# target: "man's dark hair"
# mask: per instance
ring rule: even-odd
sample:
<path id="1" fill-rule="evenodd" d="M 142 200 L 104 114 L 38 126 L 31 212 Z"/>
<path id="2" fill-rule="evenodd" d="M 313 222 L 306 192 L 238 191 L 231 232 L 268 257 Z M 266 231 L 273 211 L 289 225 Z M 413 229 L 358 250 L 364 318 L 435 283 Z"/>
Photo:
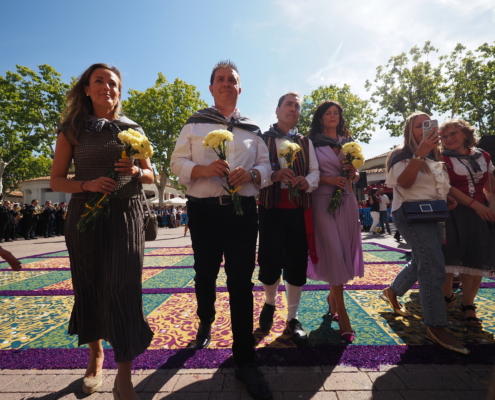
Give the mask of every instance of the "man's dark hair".
<path id="1" fill-rule="evenodd" d="M 221 68 L 229 68 L 235 71 L 236 71 L 239 76 L 239 84 L 240 82 L 240 76 L 239 72 L 235 63 L 230 60 L 220 60 L 214 67 L 211 74 L 210 80 L 210 84 L 212 85 L 214 80 L 214 76 L 216 71 Z"/>
<path id="2" fill-rule="evenodd" d="M 39 201 L 37 199 L 33 199 L 31 202 L 32 205 L 34 202 Z"/>
<path id="3" fill-rule="evenodd" d="M 295 92 L 289 92 L 280 97 L 277 107 L 280 107 L 283 103 L 283 102 L 287 96 L 293 96 L 299 98 L 299 102 L 300 100 L 301 102 L 299 94 Z"/>

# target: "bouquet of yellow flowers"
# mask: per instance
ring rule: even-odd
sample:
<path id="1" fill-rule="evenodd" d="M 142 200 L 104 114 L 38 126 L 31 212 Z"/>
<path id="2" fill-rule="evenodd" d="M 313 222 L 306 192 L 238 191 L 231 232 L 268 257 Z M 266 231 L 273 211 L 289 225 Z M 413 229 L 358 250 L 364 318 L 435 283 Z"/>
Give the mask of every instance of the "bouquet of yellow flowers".
<path id="1" fill-rule="evenodd" d="M 118 137 L 126 146 L 121 155 L 121 158 L 147 159 L 152 157 L 153 153 L 153 148 L 147 137 L 143 135 L 139 132 L 131 129 L 119 133 Z M 108 216 L 110 210 L 108 205 L 111 195 L 96 193 L 91 198 L 85 205 L 86 211 L 80 218 L 76 226 L 80 232 L 84 232 L 91 223 L 95 224 L 96 221 L 102 213 Z M 116 171 L 114 165 L 112 165 L 105 176 L 117 181 L 120 173 Z M 107 206 L 105 211 L 105 206 Z"/>
<path id="2" fill-rule="evenodd" d="M 205 138 L 203 142 L 203 147 L 211 147 L 220 159 L 226 161 L 227 154 L 226 153 L 227 148 L 226 143 L 228 141 L 232 141 L 234 136 L 233 133 L 227 130 L 215 130 L 208 133 Z M 222 185 L 226 191 L 230 194 L 234 207 L 234 212 L 240 216 L 244 215 L 240 196 L 237 192 L 243 187 L 241 186 L 235 187 L 230 185 L 227 178 L 226 180 L 227 186 Z"/>
<path id="3" fill-rule="evenodd" d="M 360 167 L 364 164 L 365 159 L 362 153 L 362 147 L 354 142 L 350 142 L 343 145 L 341 150 L 345 157 L 341 164 L 348 165 L 352 165 L 356 169 Z M 327 209 L 328 213 L 332 214 L 341 206 L 342 202 L 342 197 L 344 189 L 337 187 L 334 193 L 330 203 Z M 350 191 L 352 188 L 352 183 L 351 179 L 355 177 L 348 177 L 349 170 L 343 168 L 341 176 L 349 180 L 349 185 Z"/>
<path id="4" fill-rule="evenodd" d="M 299 145 L 288 140 L 285 140 L 280 146 L 278 152 L 278 158 L 284 158 L 285 160 L 286 167 L 291 169 L 295 172 L 294 166 L 293 164 L 297 157 L 297 153 L 301 151 L 301 149 Z M 293 204 L 292 198 L 300 198 L 300 193 L 297 187 L 293 187 L 289 182 L 288 186 L 289 192 L 289 201 Z"/>

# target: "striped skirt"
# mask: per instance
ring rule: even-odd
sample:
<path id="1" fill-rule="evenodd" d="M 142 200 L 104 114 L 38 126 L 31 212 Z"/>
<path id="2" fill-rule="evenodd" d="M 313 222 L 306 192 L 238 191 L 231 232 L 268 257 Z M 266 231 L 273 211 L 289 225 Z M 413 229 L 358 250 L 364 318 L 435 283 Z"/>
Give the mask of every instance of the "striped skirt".
<path id="1" fill-rule="evenodd" d="M 72 198 L 69 205 L 65 228 L 65 236 L 70 260 L 72 280 L 75 301 L 70 320 L 68 331 L 70 335 L 78 335 L 78 344 L 81 345 L 101 339 L 108 341 L 113 346 L 116 362 L 132 361 L 135 357 L 145 351 L 152 339 L 153 333 L 149 326 L 143 310 L 142 293 L 142 272 L 144 248 L 144 242 L 142 210 L 139 199 L 118 198 L 110 200 L 110 213 L 108 217 L 102 216 L 97 222 L 94 229 L 90 226 L 85 232 L 79 232 L 75 226 L 84 210 L 85 199 Z"/>

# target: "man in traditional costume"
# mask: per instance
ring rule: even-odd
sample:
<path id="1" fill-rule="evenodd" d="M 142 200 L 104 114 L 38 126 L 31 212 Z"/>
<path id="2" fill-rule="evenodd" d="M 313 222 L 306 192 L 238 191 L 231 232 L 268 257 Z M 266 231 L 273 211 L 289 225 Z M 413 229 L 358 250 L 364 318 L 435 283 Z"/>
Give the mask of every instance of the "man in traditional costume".
<path id="1" fill-rule="evenodd" d="M 179 136 L 171 161 L 171 171 L 179 177 L 179 183 L 187 186 L 187 206 L 193 251 L 194 251 L 195 289 L 197 300 L 197 312 L 200 322 L 196 338 L 195 349 L 205 348 L 211 341 L 211 325 L 215 318 L 216 281 L 222 259 L 224 257 L 230 303 L 233 340 L 233 355 L 236 365 L 235 376 L 246 384 L 249 394 L 256 399 L 272 399 L 272 394 L 266 381 L 254 362 L 253 310 L 252 277 L 255 266 L 255 257 L 258 225 L 255 198 L 261 187 L 266 186 L 270 171 L 267 148 L 260 136 L 260 130 L 254 122 L 240 113 L 236 106 L 241 89 L 240 77 L 234 63 L 226 61 L 217 64 L 211 75 L 209 88 L 214 100 L 214 107 L 202 109 L 189 118 Z M 227 161 L 219 159 L 213 149 L 203 147 L 203 141 L 209 132 L 222 129 L 233 133 L 233 140 L 227 143 Z M 231 195 L 225 190 L 226 180 L 234 187 L 242 186 L 237 192 L 240 196 L 243 214 L 236 213 Z"/>
<path id="2" fill-rule="evenodd" d="M 316 255 L 312 221 L 311 192 L 317 188 L 320 174 L 313 145 L 309 139 L 299 134 L 296 127 L 300 114 L 301 101 L 297 93 L 290 92 L 280 97 L 276 111 L 278 122 L 274 124 L 262 136 L 268 147 L 272 172 L 269 180 L 270 186 L 262 189 L 259 199 L 259 254 L 258 258 L 259 268 L 259 279 L 263 284 L 265 291 L 265 302 L 259 320 L 261 330 L 268 331 L 272 328 L 276 303 L 276 297 L 282 271 L 286 289 L 288 307 L 287 326 L 296 345 L 307 345 L 307 335 L 297 317 L 297 312 L 303 288 L 306 282 L 306 273 L 308 262 L 308 249 L 312 258 L 316 261 Z M 286 160 L 278 155 L 279 148 L 285 140 L 299 144 L 300 150 L 291 166 L 286 165 Z M 299 197 L 290 197 L 289 183 L 294 188 L 299 189 Z"/>

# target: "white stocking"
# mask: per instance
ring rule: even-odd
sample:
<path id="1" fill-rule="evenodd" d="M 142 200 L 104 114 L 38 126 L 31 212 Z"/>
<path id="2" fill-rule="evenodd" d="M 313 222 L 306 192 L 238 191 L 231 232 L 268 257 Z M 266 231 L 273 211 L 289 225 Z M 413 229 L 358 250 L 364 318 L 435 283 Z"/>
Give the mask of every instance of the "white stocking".
<path id="1" fill-rule="evenodd" d="M 292 319 L 297 318 L 297 312 L 302 292 L 302 286 L 296 286 L 292 285 L 287 282 L 285 282 L 286 289 L 286 293 L 288 305 L 288 316 L 287 321 L 290 321 Z"/>
<path id="2" fill-rule="evenodd" d="M 267 285 L 263 284 L 263 285 L 265 292 L 265 302 L 270 305 L 275 306 L 276 304 L 276 298 L 278 286 L 280 282 L 280 277 L 275 284 L 269 285 Z"/>

